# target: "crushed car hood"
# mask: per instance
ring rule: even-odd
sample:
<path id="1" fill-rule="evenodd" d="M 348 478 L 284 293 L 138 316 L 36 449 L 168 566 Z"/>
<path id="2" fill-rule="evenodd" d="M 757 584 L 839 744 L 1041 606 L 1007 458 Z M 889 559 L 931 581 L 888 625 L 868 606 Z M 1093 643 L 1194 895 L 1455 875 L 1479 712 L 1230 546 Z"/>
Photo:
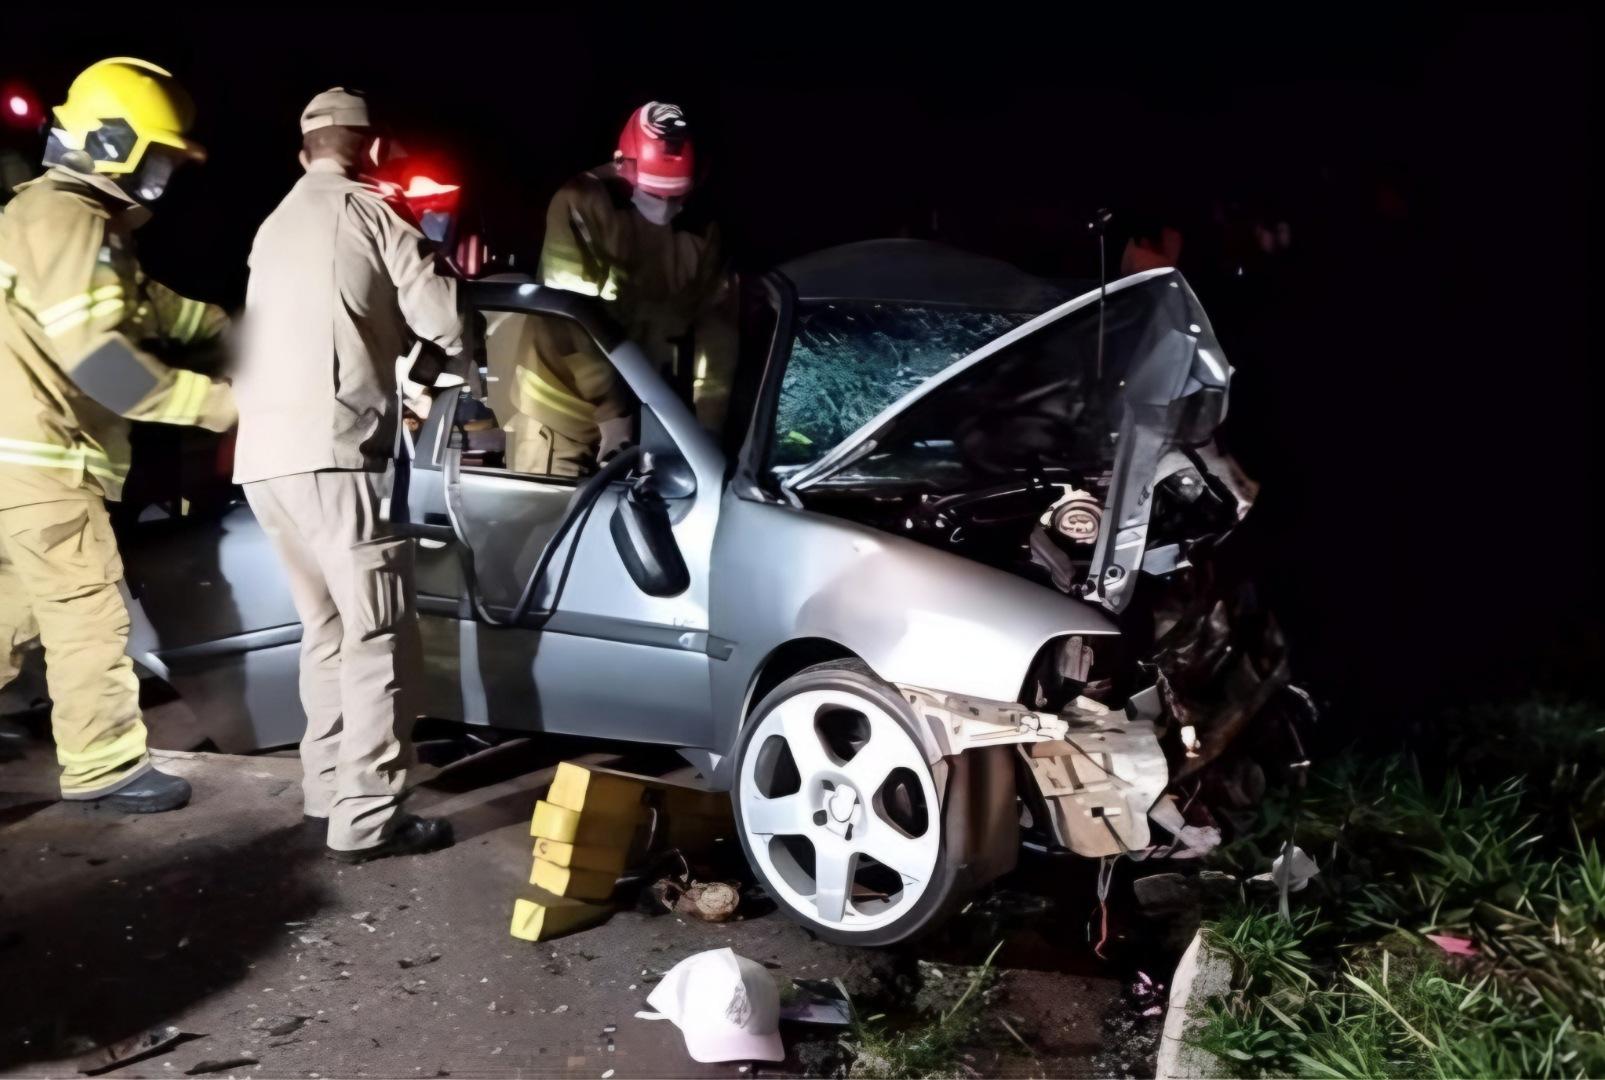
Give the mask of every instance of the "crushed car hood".
<path id="1" fill-rule="evenodd" d="M 1174 465 L 1173 453 L 1208 446 L 1226 413 L 1230 370 L 1199 301 L 1178 271 L 1161 269 L 1130 276 L 1059 305 L 967 355 L 891 404 L 816 462 L 788 477 L 781 486 L 794 493 L 837 484 L 918 483 L 936 494 L 979 487 L 1015 476 L 1055 474 L 1088 478 L 1105 491 L 1103 523 L 1083 596 L 1117 613 L 1125 608 L 1144 558 L 1155 486 Z"/>

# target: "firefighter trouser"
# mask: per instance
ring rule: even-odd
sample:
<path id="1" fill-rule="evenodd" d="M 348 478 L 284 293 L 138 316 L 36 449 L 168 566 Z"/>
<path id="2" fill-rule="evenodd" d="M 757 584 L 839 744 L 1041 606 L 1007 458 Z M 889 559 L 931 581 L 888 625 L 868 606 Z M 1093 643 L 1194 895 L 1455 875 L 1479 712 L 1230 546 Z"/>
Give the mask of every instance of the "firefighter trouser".
<path id="1" fill-rule="evenodd" d="M 0 690 L 4 690 L 20 675 L 27 647 L 37 639 L 39 632 L 29 593 L 21 581 L 9 568 L 2 543 L 0 546 Z"/>
<path id="2" fill-rule="evenodd" d="M 101 496 L 87 492 L 0 510 L 0 648 L 26 641 L 35 625 L 45 652 L 47 685 L 52 704 L 52 721 L 64 799 L 86 799 L 108 794 L 144 774 L 150 766 L 138 701 L 139 683 L 126 650 L 131 620 L 118 587 L 123 572 L 108 514 Z M 2 673 L 8 679 L 16 674 L 8 659 Z"/>
<path id="3" fill-rule="evenodd" d="M 588 476 L 596 471 L 596 445 L 566 436 L 533 418 L 523 414 L 519 417 L 516 435 L 509 458 L 509 468 L 516 472 L 565 477 Z"/>
<path id="4" fill-rule="evenodd" d="M 408 676 L 419 669 L 421 655 L 413 599 L 411 542 L 391 535 L 380 515 L 380 499 L 388 493 L 388 477 L 379 473 L 331 470 L 296 474 L 243 485 L 249 503 L 279 554 L 301 622 L 300 693 L 308 724 L 301 744 L 305 814 L 328 818 L 328 847 L 354 851 L 382 843 L 398 813 L 411 756 Z"/>

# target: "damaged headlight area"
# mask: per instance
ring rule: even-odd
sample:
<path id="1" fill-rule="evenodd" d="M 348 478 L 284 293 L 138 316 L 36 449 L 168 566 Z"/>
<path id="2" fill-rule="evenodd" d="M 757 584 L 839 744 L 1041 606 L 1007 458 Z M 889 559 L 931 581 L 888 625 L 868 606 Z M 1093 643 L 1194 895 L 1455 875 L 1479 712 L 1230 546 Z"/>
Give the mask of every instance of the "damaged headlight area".
<path id="1" fill-rule="evenodd" d="M 1090 856 L 1196 854 L 1219 841 L 1219 822 L 1258 800 L 1255 757 L 1287 759 L 1288 716 L 1309 711 L 1308 699 L 1291 687 L 1285 640 L 1233 550 L 1258 488 L 1216 441 L 1227 411 L 1231 370 L 1202 306 L 1178 273 L 1150 271 L 1066 303 L 975 348 L 975 338 L 1002 328 L 971 313 L 959 318 L 874 306 L 870 312 L 816 311 L 815 324 L 838 349 L 861 358 L 846 371 L 875 368 L 883 396 L 900 390 L 944 351 L 974 350 L 846 436 L 819 420 L 828 409 L 792 410 L 814 434 L 776 459 L 782 488 L 796 506 L 849 519 L 1015 574 L 1102 609 L 1118 624 L 1119 634 L 1066 635 L 1045 644 L 1031 665 L 1017 703 L 980 702 L 916 687 L 900 687 L 948 754 L 1000 743 L 1015 745 L 1025 827 L 1043 842 Z M 865 334 L 848 333 L 849 314 L 870 326 Z"/>
<path id="2" fill-rule="evenodd" d="M 1313 716 L 1308 697 L 1291 685 L 1286 642 L 1235 551 L 1237 525 L 1250 507 L 1256 488 L 1229 457 L 1210 445 L 1198 451 L 1167 454 L 1153 488 L 1148 548 L 1118 636 L 1067 635 L 1044 644 L 1032 664 L 1017 703 L 982 702 L 915 687 L 900 687 L 946 755 L 1004 742 L 1016 746 L 1024 828 L 1041 843 L 1089 856 L 1199 856 L 1220 842 L 1222 822 L 1257 801 L 1255 751 L 1280 742 Z M 1061 588 L 1070 593 L 1090 562 L 1072 554 L 1097 539 L 1092 502 L 1071 492 L 1035 519 L 1030 547 L 1034 560 L 1045 545 L 1069 559 Z"/>

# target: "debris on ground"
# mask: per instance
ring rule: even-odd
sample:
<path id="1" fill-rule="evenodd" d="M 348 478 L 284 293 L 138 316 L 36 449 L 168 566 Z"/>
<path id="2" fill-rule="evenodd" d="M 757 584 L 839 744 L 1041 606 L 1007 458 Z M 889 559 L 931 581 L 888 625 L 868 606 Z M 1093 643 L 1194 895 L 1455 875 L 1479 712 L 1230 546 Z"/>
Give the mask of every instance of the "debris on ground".
<path id="1" fill-rule="evenodd" d="M 716 881 L 706 882 L 695 879 L 683 855 L 677 855 L 682 868 L 680 874 L 661 877 L 651 887 L 652 895 L 663 908 L 669 912 L 694 917 L 706 922 L 721 923 L 734 917 L 741 902 L 740 885 L 733 882 Z"/>
<path id="2" fill-rule="evenodd" d="M 838 1026 L 850 1024 L 852 1019 L 852 1007 L 850 999 L 839 979 L 793 979 L 781 992 L 780 1018 L 787 1021 Z"/>
<path id="3" fill-rule="evenodd" d="M 204 1060 L 185 1070 L 185 1075 L 193 1076 L 225 1071 L 237 1068 L 258 1065 L 259 1059 L 251 1056 L 241 1055 L 234 1057 L 216 1060 Z"/>
<path id="4" fill-rule="evenodd" d="M 163 1026 L 82 1054 L 76 1062 L 77 1072 L 87 1075 L 96 1075 L 133 1063 L 187 1041 L 203 1037 L 199 1034 L 184 1032 L 173 1026 Z"/>
<path id="5" fill-rule="evenodd" d="M 416 957 L 404 958 L 397 961 L 399 967 L 403 969 L 410 969 L 424 966 L 438 961 L 442 954 L 432 951 Z"/>
<path id="6" fill-rule="evenodd" d="M 1436 945 L 1445 953 L 1449 955 L 1470 957 L 1478 955 L 1477 947 L 1471 939 L 1453 935 L 1425 934 L 1424 937 Z"/>
<path id="7" fill-rule="evenodd" d="M 1291 860 L 1286 863 L 1286 891 L 1291 892 L 1298 892 L 1304 889 L 1312 878 L 1319 874 L 1319 867 L 1311 857 L 1299 847 L 1294 845 L 1291 852 Z M 1249 881 L 1275 885 L 1281 888 L 1285 855 L 1279 854 L 1273 859 L 1271 871 L 1252 876 Z"/>
<path id="8" fill-rule="evenodd" d="M 260 1017 L 250 1025 L 252 1029 L 263 1031 L 270 1037 L 282 1037 L 295 1033 L 313 1017 L 307 1014 L 294 1014 Z"/>
<path id="9" fill-rule="evenodd" d="M 1165 1004 L 1168 1000 L 1167 987 L 1140 971 L 1135 978 L 1123 987 L 1121 999 L 1107 1011 L 1101 1025 L 1101 1048 L 1093 1059 L 1093 1075 L 1117 1077 L 1149 1077 L 1154 1075 L 1154 1066 L 1163 1033 Z"/>

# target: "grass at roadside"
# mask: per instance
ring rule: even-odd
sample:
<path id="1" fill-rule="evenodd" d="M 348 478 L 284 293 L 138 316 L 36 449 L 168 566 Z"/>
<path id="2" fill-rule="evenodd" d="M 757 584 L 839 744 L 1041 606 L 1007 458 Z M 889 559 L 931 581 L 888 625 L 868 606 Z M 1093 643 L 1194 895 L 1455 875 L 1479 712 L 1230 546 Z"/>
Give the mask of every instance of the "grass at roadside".
<path id="1" fill-rule="evenodd" d="M 1605 864 L 1599 852 L 1605 717 L 1587 707 L 1533 703 L 1502 714 L 1490 709 L 1461 719 L 1446 742 L 1448 768 L 1431 778 L 1403 755 L 1366 765 L 1351 759 L 1332 761 L 1315 773 L 1297 816 L 1297 842 L 1315 857 L 1323 871 L 1295 901 L 1291 924 L 1276 916 L 1274 897 L 1255 893 L 1205 927 L 1212 945 L 1229 955 L 1234 971 L 1233 993 L 1209 1004 L 1195 1042 L 1220 1057 L 1229 1074 L 1341 1077 L 1602 1076 L 1605 1072 Z M 1237 870 L 1261 869 L 1287 830 L 1286 805 L 1270 802 L 1263 836 L 1222 853 Z M 1450 957 L 1427 934 L 1467 939 L 1472 956 Z"/>
<path id="2" fill-rule="evenodd" d="M 971 970 L 956 999 L 914 1025 L 894 1027 L 879 1015 L 857 1019 L 846 1041 L 853 1058 L 848 1076 L 881 1080 L 896 1078 L 946 1077 L 960 1074 L 959 1055 L 981 1032 L 989 991 L 996 985 L 997 975 L 992 962 L 1002 942 L 998 943 L 981 966 Z"/>

